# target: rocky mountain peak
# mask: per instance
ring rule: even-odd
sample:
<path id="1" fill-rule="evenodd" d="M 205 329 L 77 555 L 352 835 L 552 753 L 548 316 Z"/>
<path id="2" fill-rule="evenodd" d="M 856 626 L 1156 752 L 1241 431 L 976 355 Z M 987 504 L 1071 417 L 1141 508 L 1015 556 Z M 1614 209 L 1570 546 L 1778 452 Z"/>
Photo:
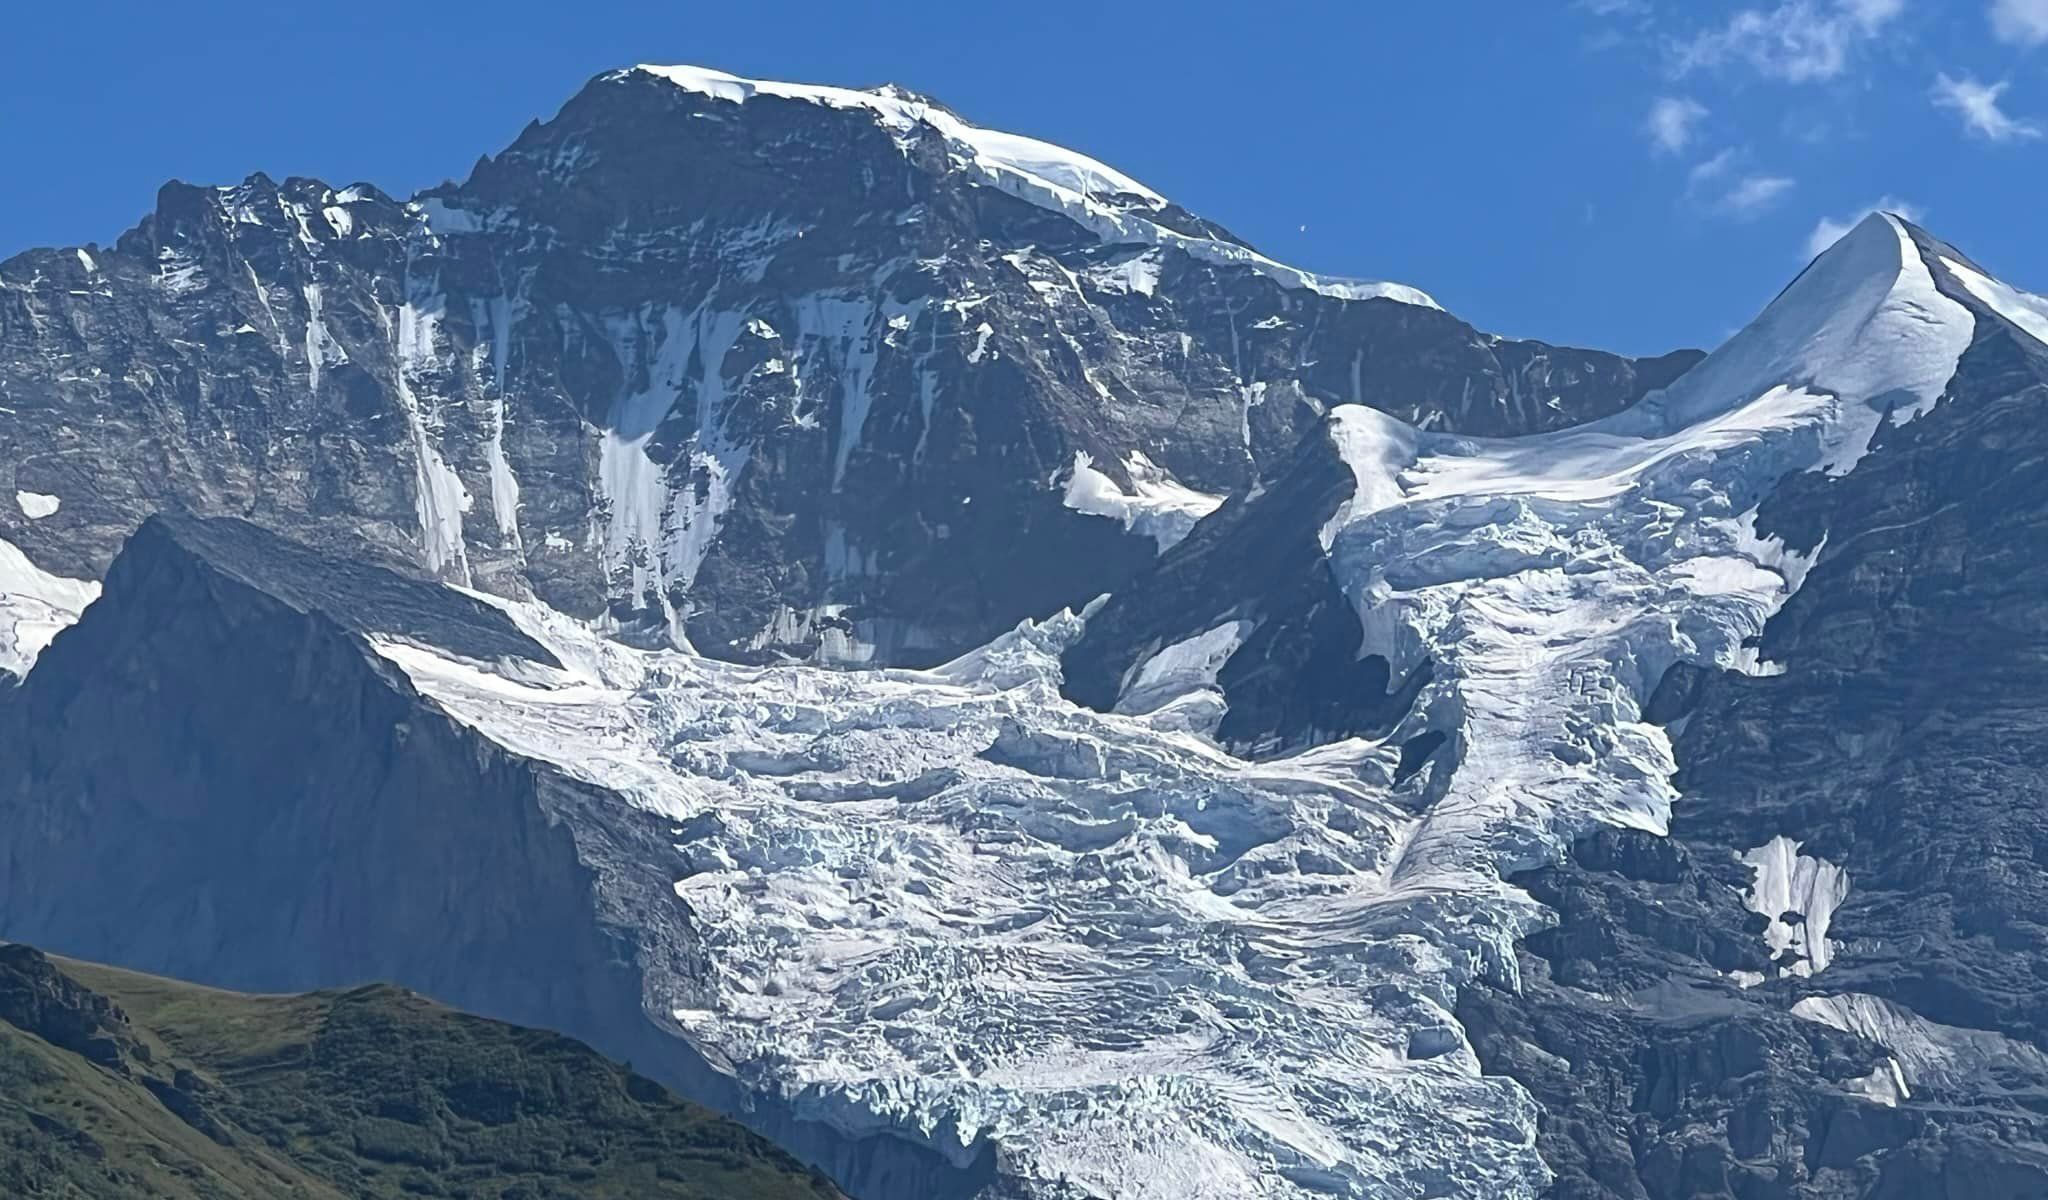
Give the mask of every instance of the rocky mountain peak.
<path id="1" fill-rule="evenodd" d="M 230 188 L 167 185 L 154 212 L 109 251 L 37 251 L 0 265 L 0 387 L 19 401 L 0 414 L 1 482 L 62 503 L 45 518 L 0 511 L 0 534 L 44 573 L 90 582 L 141 517 L 164 508 L 233 515 L 504 596 L 536 598 L 632 641 L 688 644 L 724 658 L 920 664 L 948 658 L 1017 623 L 1115 590 L 1189 523 L 1225 495 L 1253 488 L 1336 403 L 1369 404 L 1425 426 L 1485 434 L 1554 428 L 1610 413 L 1679 374 L 1695 356 L 1640 360 L 1483 336 L 1407 287 L 1327 279 L 1272 261 L 1106 164 L 1031 138 L 986 130 L 904 90 L 857 92 L 664 66 L 608 72 L 457 183 L 400 203 L 374 188 L 254 175 Z M 91 444 L 63 457 L 32 452 L 59 425 Z"/>

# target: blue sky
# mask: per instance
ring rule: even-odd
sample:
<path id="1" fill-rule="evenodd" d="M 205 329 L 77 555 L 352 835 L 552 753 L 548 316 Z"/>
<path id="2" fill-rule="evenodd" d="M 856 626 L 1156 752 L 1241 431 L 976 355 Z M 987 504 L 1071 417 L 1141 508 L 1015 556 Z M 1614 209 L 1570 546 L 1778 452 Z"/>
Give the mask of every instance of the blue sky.
<path id="1" fill-rule="evenodd" d="M 2048 288 L 2048 241 L 2039 230 L 2048 167 L 2048 0 L 1367 0 L 1357 3 L 854 3 L 589 0 L 279 5 L 76 1 L 9 8 L 10 68 L 0 74 L 0 256 L 34 245 L 110 241 L 146 211 L 164 179 L 231 182 L 255 170 L 372 183 L 401 194 L 460 175 L 601 70 L 638 61 L 689 62 L 757 76 L 863 86 L 892 80 L 938 97 L 973 121 L 1065 143 L 1114 164 L 1279 257 L 1317 271 L 1410 282 L 1487 330 L 1636 352 L 1713 343 L 1741 324 L 1798 270 L 1815 238 L 1877 204 L 1904 208 L 2017 285 Z"/>

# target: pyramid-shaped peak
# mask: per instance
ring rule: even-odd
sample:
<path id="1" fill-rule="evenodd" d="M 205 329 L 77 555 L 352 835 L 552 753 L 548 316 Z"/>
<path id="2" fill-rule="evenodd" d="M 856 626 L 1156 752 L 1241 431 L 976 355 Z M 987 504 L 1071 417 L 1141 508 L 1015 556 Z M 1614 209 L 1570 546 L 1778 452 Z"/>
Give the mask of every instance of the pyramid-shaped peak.
<path id="1" fill-rule="evenodd" d="M 1736 412 L 1778 389 L 1796 389 L 1833 398 L 1834 416 L 1823 431 L 1820 467 L 1843 471 L 1861 457 L 1878 425 L 1886 419 L 1909 419 L 1938 400 L 1975 331 L 1972 312 L 1940 290 L 1912 229 L 1898 216 L 1874 212 L 1821 254 L 1756 318 L 1679 381 L 1622 418 L 1668 431 Z"/>

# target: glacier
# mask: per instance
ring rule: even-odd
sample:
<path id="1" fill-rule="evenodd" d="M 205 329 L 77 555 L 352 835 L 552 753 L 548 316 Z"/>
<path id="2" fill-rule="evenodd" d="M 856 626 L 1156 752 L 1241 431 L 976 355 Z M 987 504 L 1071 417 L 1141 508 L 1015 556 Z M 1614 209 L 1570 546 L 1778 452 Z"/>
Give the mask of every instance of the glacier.
<path id="1" fill-rule="evenodd" d="M 1515 944 L 1548 918 L 1508 877 L 1557 858 L 1573 836 L 1605 823 L 1662 833 L 1679 796 L 1670 737 L 1642 713 L 1665 671 L 1678 662 L 1769 674 L 1753 643 L 1812 559 L 1756 531 L 1757 505 L 1787 473 L 1850 470 L 1881 430 L 1936 404 L 1975 328 L 1970 312 L 1941 294 L 1907 228 L 1875 215 L 1825 253 L 1751 325 L 1678 383 L 1607 419 L 1557 433 L 1496 441 L 1424 431 L 1358 405 L 1334 409 L 1327 431 L 1357 479 L 1353 497 L 1323 531 L 1323 545 L 1375 653 L 1402 671 L 1435 664 L 1412 712 L 1383 739 L 1350 739 L 1262 763 L 1235 758 L 1211 742 L 1216 652 L 1242 632 L 1228 625 L 1161 652 L 1112 714 L 1061 699 L 1058 659 L 1089 617 L 1061 612 L 932 671 L 733 666 L 676 650 L 627 647 L 539 605 L 489 597 L 563 665 L 476 662 L 406 640 L 375 643 L 433 703 L 510 750 L 552 763 L 669 824 L 668 890 L 649 889 L 644 871 L 597 869 L 611 909 L 643 913 L 648 1017 L 747 1087 L 855 1136 L 891 1132 L 967 1165 L 990 1147 L 1018 1195 L 1072 1198 L 1537 1196 L 1549 1176 L 1535 1149 L 1536 1105 L 1511 1078 L 1485 1075 L 1453 1014 L 1458 988 L 1478 978 L 1515 986 Z M 1397 780 L 1402 744 L 1429 731 L 1447 736 L 1446 750 Z M 579 851 L 598 857 L 631 841 L 580 831 Z M 1816 1020 L 1848 1009 L 1816 999 Z"/>

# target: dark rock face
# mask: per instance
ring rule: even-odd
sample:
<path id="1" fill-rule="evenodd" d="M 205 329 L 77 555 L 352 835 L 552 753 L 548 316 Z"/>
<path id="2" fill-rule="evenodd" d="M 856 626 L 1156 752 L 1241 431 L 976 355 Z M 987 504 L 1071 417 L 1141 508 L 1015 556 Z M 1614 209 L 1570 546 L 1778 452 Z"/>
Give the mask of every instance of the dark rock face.
<path id="1" fill-rule="evenodd" d="M 110 1000 L 83 987 L 60 972 L 40 952 L 21 944 L 0 944 L 0 1020 L 33 1034 L 54 1046 L 71 1051 L 101 1066 L 118 1067 L 125 1056 L 140 1049 L 129 1029 L 127 1016 Z"/>
<path id="2" fill-rule="evenodd" d="M 1256 495 L 1232 499 L 1090 615 L 1085 635 L 1063 656 L 1063 692 L 1072 701 L 1107 711 L 1124 699 L 1133 679 L 1155 653 L 1233 621 L 1249 627 L 1215 675 L 1227 707 L 1216 732 L 1219 740 L 1245 754 L 1273 754 L 1354 735 L 1385 735 L 1405 716 L 1429 675 L 1427 663 L 1396 681 L 1385 657 L 1361 654 L 1362 628 L 1334 575 L 1319 533 L 1355 491 L 1356 479 L 1322 426 L 1305 438 L 1293 459 Z"/>
<path id="3" fill-rule="evenodd" d="M 1943 292 L 1975 312 L 1978 330 L 1942 403 L 1913 422 L 1889 428 L 1851 474 L 1793 476 L 1763 505 L 1758 527 L 1818 556 L 1802 586 L 1767 626 L 1760 651 L 1786 672 L 1766 677 L 1675 670 L 1650 704 L 1653 719 L 1677 723 L 1680 801 L 1669 840 L 1614 830 L 1581 840 L 1568 862 L 1521 878 L 1559 921 L 1526 944 L 1523 995 L 1468 991 L 1459 1010 L 1488 1069 L 1516 1075 L 1545 1106 L 1540 1149 L 1559 1176 L 1552 1195 L 1573 1200 L 1648 1197 L 2036 1197 L 2048 1194 L 2048 997 L 2041 913 L 2048 910 L 2048 813 L 2038 746 L 2048 715 L 2048 453 L 2048 352 L 1973 299 L 1939 260 L 1962 255 L 1920 234 L 1920 248 Z M 1847 890 L 1827 929 L 1830 962 L 1765 946 L 1767 918 L 1742 904 L 1753 874 L 1742 856 L 1781 836 L 1847 874 Z M 1866 1098 L 1889 1075 L 1909 1092 L 1892 1107 Z"/>
<path id="4" fill-rule="evenodd" d="M 111 247 L 31 252 L 0 265 L 0 497 L 17 489 L 62 499 L 41 519 L 0 504 L 0 535 L 56 574 L 96 579 L 143 517 L 166 508 L 242 517 L 321 547 L 603 619 L 629 638 L 682 640 L 728 658 L 931 663 L 1012 625 L 1117 589 L 1153 560 L 1156 544 L 1061 503 L 1078 455 L 1123 487 L 1139 454 L 1187 487 L 1221 497 L 1283 462 L 1331 403 L 1364 402 L 1424 425 L 1491 435 L 1553 428 L 1613 411 L 1680 373 L 1696 354 L 1643 361 L 1488 337 L 1435 308 L 1292 287 L 1242 261 L 1106 235 L 976 176 L 930 120 L 892 128 L 869 111 L 760 94 L 735 104 L 633 70 L 606 75 L 456 184 L 403 203 L 373 189 L 255 176 L 231 189 L 167 185 L 153 213 Z M 1149 226 L 1244 250 L 1222 231 L 1171 205 L 1141 212 Z M 1109 197 L 1103 212 L 1139 213 L 1138 197 Z"/>
<path id="5" fill-rule="evenodd" d="M 852 1141 L 750 1096 L 649 1020 L 634 930 L 678 914 L 607 912 L 564 813 L 578 805 L 620 805 L 618 799 L 504 750 L 428 703 L 361 638 L 454 639 L 462 654 L 489 661 L 539 652 L 495 609 L 375 565 L 325 561 L 245 521 L 152 517 L 108 570 L 104 596 L 50 646 L 24 684 L 0 694 L 0 774 L 0 931 L 60 951 L 243 991 L 280 992 L 393 980 L 491 1017 L 560 1030 L 639 1067 L 693 1099 L 738 1116 L 862 1194 L 969 1195 L 985 1176 L 888 1136 Z M 603 822 L 610 836 L 643 840 L 616 853 L 656 874 L 670 825 L 652 815 Z M 25 1002 L 0 978 L 0 1006 L 54 1011 L 32 991 Z"/>

